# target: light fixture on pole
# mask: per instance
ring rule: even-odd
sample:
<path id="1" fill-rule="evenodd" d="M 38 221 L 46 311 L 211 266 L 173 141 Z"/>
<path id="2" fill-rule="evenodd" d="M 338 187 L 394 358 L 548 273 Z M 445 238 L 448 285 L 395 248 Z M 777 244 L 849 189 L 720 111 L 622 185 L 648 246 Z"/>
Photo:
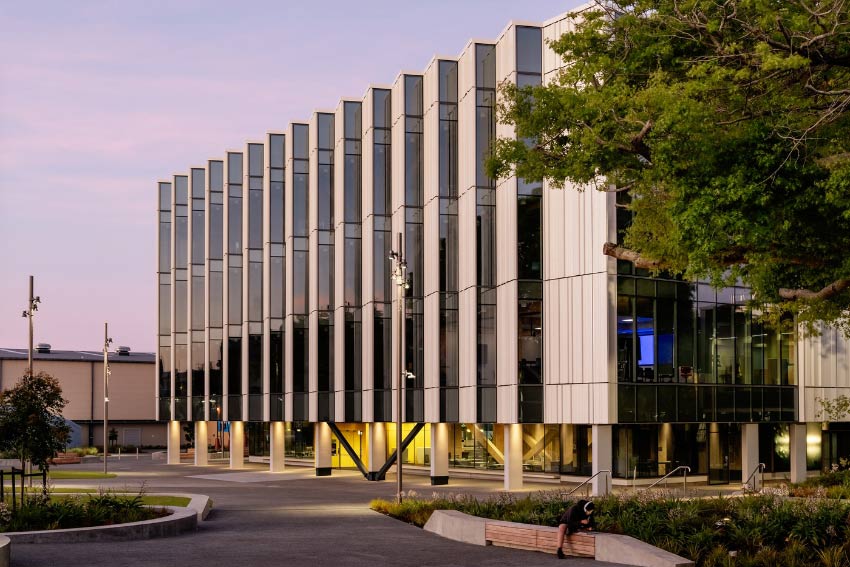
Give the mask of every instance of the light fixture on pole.
<path id="1" fill-rule="evenodd" d="M 25 374 L 33 375 L 33 335 L 34 337 L 33 320 L 34 312 L 38 310 L 38 305 L 41 301 L 39 296 L 34 296 L 34 276 L 30 275 L 29 278 L 29 297 L 27 309 L 22 312 L 22 317 L 28 318 L 29 327 L 28 344 L 28 362 Z"/>
<path id="2" fill-rule="evenodd" d="M 103 472 L 107 475 L 108 463 L 108 405 L 109 401 L 108 394 L 108 378 L 111 373 L 109 368 L 108 357 L 109 346 L 113 341 L 108 335 L 108 323 L 104 323 L 103 367 L 104 407 L 103 432 L 103 440 L 104 444 L 103 451 Z"/>
<path id="3" fill-rule="evenodd" d="M 397 477 L 397 502 L 401 503 L 403 487 L 402 472 L 402 390 L 407 372 L 405 366 L 404 338 L 405 292 L 410 287 L 406 277 L 407 266 L 403 253 L 403 246 L 402 233 L 398 232 L 398 251 L 390 251 L 389 258 L 393 263 L 393 269 L 391 277 L 397 287 L 398 327 L 398 366 L 396 396 L 396 455 Z"/>

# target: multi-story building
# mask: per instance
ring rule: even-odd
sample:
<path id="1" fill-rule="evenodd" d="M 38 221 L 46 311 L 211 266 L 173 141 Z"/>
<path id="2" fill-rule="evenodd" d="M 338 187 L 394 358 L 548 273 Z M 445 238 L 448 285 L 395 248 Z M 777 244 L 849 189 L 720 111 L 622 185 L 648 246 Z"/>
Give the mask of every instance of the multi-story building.
<path id="1" fill-rule="evenodd" d="M 198 439 L 204 439 L 208 421 L 229 421 L 232 434 L 231 466 L 242 466 L 246 438 L 250 455 L 269 455 L 272 471 L 283 467 L 284 457 L 313 459 L 317 474 L 357 465 L 367 478 L 376 478 L 396 447 L 396 415 L 403 412 L 403 462 L 429 468 L 433 483 L 443 483 L 459 468 L 503 471 L 506 488 L 521 487 L 523 474 L 587 477 L 606 470 L 617 480 L 663 476 L 682 464 L 711 483 L 746 478 L 760 463 L 797 481 L 842 450 L 834 434 L 822 435 L 816 398 L 850 392 L 847 345 L 830 332 L 804 343 L 796 335 L 765 328 L 747 308 L 748 291 L 655 277 L 602 254 L 602 243 L 615 240 L 629 219 L 614 193 L 550 189 L 545 183 L 488 177 L 483 164 L 493 138 L 513 135 L 511 127 L 496 122 L 495 107 L 499 84 L 537 85 L 552 80 L 563 62 L 546 45 L 572 25 L 565 15 L 541 24 L 514 21 L 494 41 L 472 40 L 457 57 L 435 57 L 423 72 L 401 72 L 392 84 L 370 86 L 362 98 L 343 98 L 335 109 L 321 110 L 194 169 L 159 183 L 159 284 L 158 415 L 177 433 L 180 421 L 195 421 Z M 395 250 L 407 259 L 401 321 L 391 253 Z M 596 493 L 607 491 L 608 479 L 602 473 L 593 480 Z M 404 397 L 400 408 L 394 400 L 398 383 Z M 403 348 L 404 369 L 393 354 Z"/>

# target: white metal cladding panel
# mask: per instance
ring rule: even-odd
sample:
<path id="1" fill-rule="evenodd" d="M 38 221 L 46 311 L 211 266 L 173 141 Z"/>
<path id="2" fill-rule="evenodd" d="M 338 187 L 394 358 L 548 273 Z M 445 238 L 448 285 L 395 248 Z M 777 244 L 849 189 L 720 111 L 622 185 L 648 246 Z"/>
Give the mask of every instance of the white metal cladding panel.
<path id="1" fill-rule="evenodd" d="M 518 387 L 515 383 L 511 385 L 497 386 L 497 422 L 503 424 L 518 423 Z"/>
<path id="2" fill-rule="evenodd" d="M 516 26 L 511 23 L 497 40 L 496 57 L 496 79 L 498 84 L 506 80 L 514 81 L 513 74 L 516 68 Z"/>
<path id="3" fill-rule="evenodd" d="M 293 191 L 294 187 L 293 174 L 293 151 L 294 145 L 293 127 L 291 123 L 287 128 L 287 137 L 285 145 L 284 228 L 284 238 L 286 245 L 285 263 L 284 330 L 284 418 L 290 420 L 293 414 L 293 320 L 292 316 L 293 304 L 293 271 L 294 257 L 293 234 Z"/>
<path id="4" fill-rule="evenodd" d="M 475 44 L 471 44 L 458 61 L 458 187 L 458 193 L 462 194 L 476 185 L 476 134 L 475 129 L 477 108 L 476 103 L 475 78 Z"/>
<path id="5" fill-rule="evenodd" d="M 392 210 L 394 214 L 404 203 L 405 161 L 405 123 L 403 114 L 404 96 L 404 77 L 400 76 L 393 86 L 391 93 L 391 100 L 393 121 L 391 135 L 392 146 L 391 150 L 392 160 L 391 170 L 392 186 Z M 395 225 L 394 218 L 393 235 L 401 228 Z M 395 249 L 395 236 L 392 244 Z"/>
<path id="6" fill-rule="evenodd" d="M 374 401 L 373 397 L 374 385 L 374 357 L 373 353 L 374 343 L 374 311 L 373 304 L 364 305 L 362 312 L 362 350 L 361 354 L 362 364 L 361 391 L 362 389 L 362 420 L 365 422 L 370 422 L 374 420 Z"/>
<path id="7" fill-rule="evenodd" d="M 242 178 L 242 289 L 242 332 L 241 351 L 242 415 L 246 419 L 248 415 L 249 367 L 249 279 L 249 260 L 250 256 L 249 247 L 250 216 L 249 169 L 249 151 L 250 143 L 246 143 L 243 153 Z"/>
<path id="8" fill-rule="evenodd" d="M 572 253 L 575 244 L 574 240 L 566 238 L 566 232 L 573 223 L 571 218 L 565 213 L 565 191 L 551 188 L 547 182 L 543 184 L 543 231 L 542 235 L 543 257 L 543 273 L 546 279 L 554 279 L 564 277 L 565 273 L 564 265 L 566 256 Z"/>
<path id="9" fill-rule="evenodd" d="M 424 409 L 424 417 L 426 422 L 440 422 L 439 401 L 439 294 L 434 293 L 425 297 L 424 302 Z"/>
<path id="10" fill-rule="evenodd" d="M 318 383 L 318 229 L 318 113 L 313 113 L 309 122 L 309 154 L 308 229 L 309 239 L 308 268 L 309 275 L 308 279 L 309 299 L 308 303 L 309 323 L 308 352 L 308 366 L 309 418 L 313 422 L 317 421 L 318 409 L 317 387 Z"/>
<path id="11" fill-rule="evenodd" d="M 518 366 L 517 353 L 518 348 L 517 341 L 518 316 L 517 293 L 517 283 L 515 279 L 500 285 L 497 289 L 497 352 L 497 417 L 499 423 L 516 423 L 517 417 L 517 370 Z"/>
<path id="12" fill-rule="evenodd" d="M 817 399 L 834 399 L 840 395 L 850 395 L 850 344 L 840 331 L 830 327 L 821 327 L 819 336 L 804 336 L 802 329 L 798 330 L 797 353 L 797 381 L 799 385 L 800 421 L 814 421 L 822 419 L 818 414 L 822 408 Z"/>
<path id="13" fill-rule="evenodd" d="M 270 222 L 271 218 L 270 197 L 270 134 L 266 134 L 263 149 L 263 194 L 262 198 L 263 206 L 262 214 L 263 224 L 263 268 L 262 295 L 263 299 L 262 310 L 263 329 L 262 352 L 262 381 L 263 403 L 262 415 L 264 421 L 270 421 L 270 411 L 269 402 L 271 362 L 270 358 L 271 350 L 270 338 L 271 296 L 271 287 L 270 283 L 271 267 Z"/>
<path id="14" fill-rule="evenodd" d="M 439 100 L 439 60 L 433 59 L 423 77 L 423 125 L 424 129 L 423 142 L 423 156 L 424 160 L 423 167 L 423 203 L 428 203 L 439 196 L 439 119 L 440 115 Z"/>
<path id="15" fill-rule="evenodd" d="M 577 384 L 564 386 L 568 399 L 571 423 L 587 424 L 592 422 L 592 410 L 593 406 L 592 397 L 592 386 L 589 384 Z"/>
<path id="16" fill-rule="evenodd" d="M 344 303 L 345 266 L 344 248 L 345 224 L 344 174 L 345 172 L 344 101 L 340 101 L 334 113 L 334 136 L 333 199 L 334 254 L 333 268 L 334 272 L 332 325 L 334 329 L 332 346 L 334 359 L 332 381 L 332 389 L 335 393 L 334 400 L 334 416 L 344 416 L 344 401 L 345 367 L 347 363 L 345 356 Z"/>

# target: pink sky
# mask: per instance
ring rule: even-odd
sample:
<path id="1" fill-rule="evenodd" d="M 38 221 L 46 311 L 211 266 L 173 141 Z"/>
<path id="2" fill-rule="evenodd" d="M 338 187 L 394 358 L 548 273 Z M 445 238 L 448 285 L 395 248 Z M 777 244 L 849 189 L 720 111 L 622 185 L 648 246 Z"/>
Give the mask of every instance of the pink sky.
<path id="1" fill-rule="evenodd" d="M 155 271 L 156 181 L 199 164 L 266 132 L 284 128 L 289 121 L 308 118 L 314 108 L 333 108 L 341 96 L 361 97 L 369 83 L 390 83 L 398 71 L 422 69 L 434 54 L 457 55 L 469 38 L 495 38 L 510 20 L 542 21 L 579 5 L 578 0 L 520 2 L 506 0 L 403 2 L 399 1 L 223 2 L 191 1 L 103 2 L 99 1 L 6 2 L 0 5 L 0 347 L 26 348 L 27 325 L 20 312 L 26 307 L 28 276 L 32 274 L 42 303 L 36 318 L 35 342 L 50 342 L 54 349 L 100 350 L 105 320 L 116 343 L 141 351 L 152 351 L 156 340 Z"/>

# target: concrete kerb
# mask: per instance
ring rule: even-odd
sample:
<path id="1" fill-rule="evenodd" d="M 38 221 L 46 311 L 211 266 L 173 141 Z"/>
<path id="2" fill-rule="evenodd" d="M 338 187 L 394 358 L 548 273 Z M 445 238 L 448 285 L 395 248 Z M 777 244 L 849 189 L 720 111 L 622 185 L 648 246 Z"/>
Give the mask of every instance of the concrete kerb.
<path id="1" fill-rule="evenodd" d="M 9 532 L 4 535 L 16 543 L 69 543 L 99 541 L 124 541 L 175 536 L 187 532 L 196 530 L 200 513 L 197 509 L 191 508 L 165 506 L 171 513 L 164 517 L 151 520 L 114 525 L 55 530 L 20 532 Z"/>
<path id="2" fill-rule="evenodd" d="M 597 541 L 595 560 L 644 567 L 692 567 L 694 562 L 626 535 L 598 533 L 593 533 Z M 453 540 L 481 546 L 490 544 L 486 539 L 486 527 L 488 520 L 452 510 L 435 510 L 425 525 L 424 530 Z M 540 527 L 522 524 L 524 528 Z"/>
<path id="3" fill-rule="evenodd" d="M 0 535 L 0 567 L 10 567 L 11 541 L 8 537 Z"/>

